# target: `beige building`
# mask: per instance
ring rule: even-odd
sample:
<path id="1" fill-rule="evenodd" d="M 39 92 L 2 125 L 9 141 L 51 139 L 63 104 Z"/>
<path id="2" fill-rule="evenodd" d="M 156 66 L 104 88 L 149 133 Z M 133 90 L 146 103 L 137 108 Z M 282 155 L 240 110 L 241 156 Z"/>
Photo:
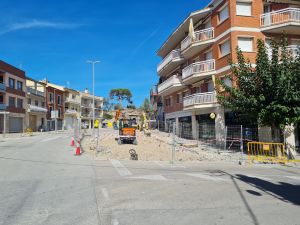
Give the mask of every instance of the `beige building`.
<path id="1" fill-rule="evenodd" d="M 81 101 L 81 125 L 83 128 L 87 128 L 91 129 L 93 126 L 93 95 L 89 94 L 88 89 L 87 91 L 86 89 L 84 93 L 80 93 Z M 97 120 L 101 121 L 101 120 L 103 117 L 103 109 L 102 111 L 103 103 L 103 97 L 99 97 L 95 96 L 95 120 Z"/>
<path id="2" fill-rule="evenodd" d="M 42 83 L 32 79 L 28 78 L 26 78 L 26 90 L 27 88 L 26 97 L 27 101 L 26 110 L 26 115 L 25 120 L 26 128 L 30 128 L 34 131 L 42 131 L 40 130 L 46 131 L 47 129 L 46 124 L 47 126 L 47 118 L 46 97 L 46 85 Z"/>
<path id="3" fill-rule="evenodd" d="M 75 128 L 78 123 L 79 119 L 80 121 L 81 103 L 80 92 L 77 91 L 72 89 L 66 88 L 65 89 L 65 107 L 64 124 L 64 128 L 68 130 L 71 130 Z"/>

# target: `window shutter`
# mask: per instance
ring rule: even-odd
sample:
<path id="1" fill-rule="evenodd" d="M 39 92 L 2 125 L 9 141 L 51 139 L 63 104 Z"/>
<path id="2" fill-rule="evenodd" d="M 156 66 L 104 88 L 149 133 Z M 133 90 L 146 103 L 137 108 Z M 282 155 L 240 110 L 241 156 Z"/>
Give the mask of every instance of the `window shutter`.
<path id="1" fill-rule="evenodd" d="M 236 11 L 237 15 L 246 16 L 251 16 L 252 14 L 252 5 L 251 3 L 237 2 L 236 5 Z"/>
<path id="2" fill-rule="evenodd" d="M 241 37 L 239 38 L 238 39 L 238 45 L 241 50 L 245 52 L 252 52 L 253 50 L 253 38 L 247 38 Z"/>

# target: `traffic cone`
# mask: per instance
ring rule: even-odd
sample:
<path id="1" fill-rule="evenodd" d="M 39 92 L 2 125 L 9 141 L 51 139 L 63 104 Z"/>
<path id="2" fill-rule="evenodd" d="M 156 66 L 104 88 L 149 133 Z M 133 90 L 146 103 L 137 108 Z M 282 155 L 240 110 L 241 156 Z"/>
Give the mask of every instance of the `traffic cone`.
<path id="1" fill-rule="evenodd" d="M 81 154 L 81 152 L 79 140 L 77 143 L 76 152 L 76 156 L 82 155 Z"/>
<path id="2" fill-rule="evenodd" d="M 74 147 L 75 146 L 75 142 L 74 137 L 72 137 L 71 142 L 71 146 Z"/>

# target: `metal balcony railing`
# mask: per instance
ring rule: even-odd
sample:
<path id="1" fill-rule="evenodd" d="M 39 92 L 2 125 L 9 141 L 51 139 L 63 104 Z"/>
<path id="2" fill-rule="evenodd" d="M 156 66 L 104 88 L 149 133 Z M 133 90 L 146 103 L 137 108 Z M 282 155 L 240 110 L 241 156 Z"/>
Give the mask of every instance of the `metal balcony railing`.
<path id="1" fill-rule="evenodd" d="M 183 106 L 186 107 L 191 107 L 191 106 L 207 104 L 212 103 L 216 103 L 217 101 L 216 97 L 215 92 L 208 92 L 204 93 L 199 93 L 188 96 L 183 99 Z"/>
<path id="2" fill-rule="evenodd" d="M 262 14 L 260 19 L 261 21 L 261 27 L 266 27 L 279 24 L 290 22 L 295 22 L 300 23 L 300 9 L 296 8 L 288 8 L 276 11 L 275 11 L 268 13 Z"/>
<path id="3" fill-rule="evenodd" d="M 163 68 L 173 60 L 177 59 L 181 59 L 182 58 L 181 55 L 181 49 L 178 49 L 171 51 L 162 61 L 158 66 L 157 68 L 157 72 L 161 71 Z"/>
<path id="4" fill-rule="evenodd" d="M 183 50 L 187 49 L 190 45 L 194 43 L 206 41 L 214 38 L 214 28 L 212 27 L 213 28 L 209 28 L 202 30 L 194 32 L 195 33 L 195 37 L 194 41 L 190 36 L 188 36 L 181 42 L 181 50 Z"/>
<path id="5" fill-rule="evenodd" d="M 194 63 L 190 65 L 183 69 L 182 76 L 183 79 L 185 79 L 195 74 L 199 74 L 214 71 L 215 69 L 215 60 L 213 59 L 214 60 L 210 60 L 199 62 Z"/>

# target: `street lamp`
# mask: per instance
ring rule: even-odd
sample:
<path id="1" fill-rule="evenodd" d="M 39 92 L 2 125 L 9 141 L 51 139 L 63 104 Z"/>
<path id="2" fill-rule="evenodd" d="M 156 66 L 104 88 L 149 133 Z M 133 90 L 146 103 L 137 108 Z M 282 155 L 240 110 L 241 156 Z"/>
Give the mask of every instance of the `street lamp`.
<path id="1" fill-rule="evenodd" d="M 95 119 L 95 95 L 94 90 L 95 92 L 94 87 L 94 68 L 96 63 L 100 63 L 100 61 L 93 61 L 89 60 L 86 62 L 92 64 L 92 70 L 93 82 L 92 80 L 93 84 L 93 105 L 92 109 L 93 113 L 92 119 L 93 123 L 92 122 L 93 126 L 93 137 L 95 137 L 94 125 Z"/>

